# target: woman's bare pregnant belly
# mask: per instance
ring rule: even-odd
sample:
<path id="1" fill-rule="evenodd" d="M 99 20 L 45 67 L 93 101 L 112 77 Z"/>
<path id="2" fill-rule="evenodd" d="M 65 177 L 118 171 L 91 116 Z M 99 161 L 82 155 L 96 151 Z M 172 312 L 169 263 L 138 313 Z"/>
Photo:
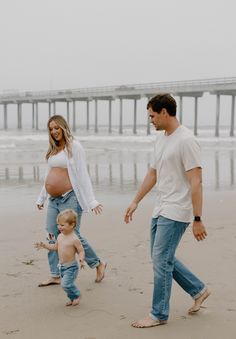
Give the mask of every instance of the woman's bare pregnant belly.
<path id="1" fill-rule="evenodd" d="M 46 191 L 52 196 L 55 197 L 59 196 L 63 194 L 72 188 L 67 169 L 65 168 L 64 168 L 55 167 L 51 168 L 47 176 L 45 184 Z"/>

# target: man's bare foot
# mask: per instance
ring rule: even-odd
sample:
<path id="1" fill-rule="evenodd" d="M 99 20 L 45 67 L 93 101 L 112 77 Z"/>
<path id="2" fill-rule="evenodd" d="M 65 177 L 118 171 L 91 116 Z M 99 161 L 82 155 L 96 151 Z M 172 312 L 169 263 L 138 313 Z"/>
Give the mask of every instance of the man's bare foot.
<path id="1" fill-rule="evenodd" d="M 72 301 L 70 301 L 66 303 L 66 306 L 72 306 Z"/>
<path id="2" fill-rule="evenodd" d="M 60 283 L 60 278 L 58 277 L 59 278 L 53 277 L 49 278 L 48 280 L 44 281 L 37 286 L 40 287 L 44 287 L 52 285 L 59 285 Z"/>
<path id="3" fill-rule="evenodd" d="M 146 317 L 138 321 L 132 323 L 131 326 L 132 326 L 136 328 L 148 328 L 157 326 L 166 324 L 167 322 L 168 321 L 160 320 L 154 320 L 149 316 Z"/>
<path id="4" fill-rule="evenodd" d="M 191 314 L 197 313 L 200 309 L 203 302 L 210 296 L 211 292 L 208 290 L 206 290 L 199 298 L 195 299 L 195 302 L 193 306 L 188 310 L 188 313 Z"/>
<path id="5" fill-rule="evenodd" d="M 72 303 L 72 307 L 73 306 L 79 305 L 80 301 L 80 297 L 79 297 L 75 299 L 74 299 Z"/>
<path id="6" fill-rule="evenodd" d="M 107 263 L 105 262 L 100 262 L 100 264 L 96 267 L 97 273 L 95 281 L 96 283 L 100 283 L 104 278 L 105 276 L 105 272 L 107 265 Z"/>

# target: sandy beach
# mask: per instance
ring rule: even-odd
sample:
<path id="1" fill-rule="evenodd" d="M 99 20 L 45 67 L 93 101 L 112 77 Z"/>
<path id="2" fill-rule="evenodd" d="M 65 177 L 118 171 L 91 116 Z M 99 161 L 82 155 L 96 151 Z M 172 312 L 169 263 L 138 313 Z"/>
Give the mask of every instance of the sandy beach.
<path id="1" fill-rule="evenodd" d="M 234 339 L 236 331 L 236 299 L 235 294 L 236 272 L 235 268 L 236 250 L 235 243 L 236 235 L 234 210 L 236 197 L 235 184 L 235 164 L 234 143 L 204 143 L 204 218 L 209 234 L 206 240 L 200 243 L 194 240 L 190 227 L 186 232 L 179 247 L 177 255 L 185 263 L 211 288 L 212 294 L 198 314 L 191 316 L 186 313 L 194 301 L 173 282 L 170 317 L 167 325 L 148 329 L 135 329 L 130 326 L 131 322 L 147 315 L 151 306 L 153 279 L 152 266 L 149 253 L 149 225 L 156 191 L 151 192 L 140 205 L 131 224 L 127 225 L 123 223 L 123 215 L 147 169 L 150 159 L 151 145 L 150 140 L 142 142 L 131 141 L 131 145 L 114 140 L 108 144 L 106 140 L 99 143 L 88 140 L 85 144 L 90 174 L 93 182 L 97 199 L 105 206 L 102 215 L 84 214 L 82 219 L 81 232 L 95 248 L 100 257 L 108 263 L 105 279 L 100 285 L 95 283 L 95 272 L 88 267 L 79 274 L 78 282 L 82 295 L 81 304 L 76 307 L 65 307 L 67 297 L 60 286 L 54 286 L 39 288 L 38 284 L 49 276 L 46 250 L 34 250 L 33 243 L 46 238 L 44 230 L 46 211 L 37 211 L 35 201 L 41 187 L 45 165 L 43 159 L 48 138 L 36 135 L 32 137 L 21 135 L 17 137 L 5 135 L 1 141 L 0 164 L 0 213 L 1 217 L 0 276 L 1 283 L 0 304 L 0 338 L 39 339 L 43 338 L 114 339 L 164 338 L 173 339 Z"/>
<path id="2" fill-rule="evenodd" d="M 236 24 L 236 1 L 196 1 L 118 0 L 85 1 L 79 0 L 59 1 L 1 0 L 0 5 L 1 29 L 0 86 L 0 339 L 236 339 L 236 50 L 232 37 Z M 188 183 L 192 190 L 193 212 L 197 225 L 194 229 L 197 238 L 206 235 L 203 225 L 198 222 L 201 218 L 208 234 L 204 241 L 196 241 L 190 224 L 177 247 L 176 257 L 188 267 L 211 292 L 198 311 L 197 304 L 174 280 L 171 291 L 169 319 L 166 323 L 164 306 L 155 325 L 163 325 L 150 328 L 136 328 L 131 325 L 149 316 L 152 307 L 154 276 L 150 250 L 150 228 L 154 206 L 157 213 L 183 222 L 188 220 Z M 80 271 L 76 280 L 82 298 L 66 306 L 69 300 L 61 284 L 46 286 L 51 277 L 46 249 L 36 250 L 35 242 L 48 242 L 46 228 L 49 232 L 49 239 L 54 240 L 55 224 L 46 225 L 48 203 L 42 190 L 44 182 L 49 194 L 55 197 L 63 196 L 60 202 L 55 199 L 47 223 L 54 223 L 53 206 L 78 207 L 76 197 L 82 209 L 93 207 L 97 213 L 103 205 L 103 212 L 97 216 L 91 211 L 82 215 L 80 231 L 105 265 L 105 276 L 96 284 L 96 269 L 91 269 L 87 264 Z M 168 225 L 159 238 L 163 252 L 159 253 L 159 243 L 153 254 L 159 265 L 155 265 L 158 292 L 154 296 L 156 305 L 160 300 L 159 294 L 164 297 L 157 307 L 158 312 L 169 296 L 169 277 L 161 278 L 164 266 L 166 270 L 183 225 L 174 233 Z M 74 256 L 73 248 L 78 242 L 65 224 L 65 231 L 60 238 L 60 264 L 70 264 Z M 132 202 L 149 169 L 154 166 L 157 172 L 151 170 L 137 200 L 156 181 L 156 186 L 142 199 L 129 224 L 124 223 L 125 212 Z M 190 275 L 184 280 L 176 269 L 174 276 L 188 290 Z M 70 293 L 71 274 L 63 286 Z M 201 180 L 203 184 L 203 207 L 200 200 Z M 200 147 L 196 143 L 182 125 L 190 130 Z M 192 316 L 188 311 L 196 304 L 196 311 Z M 74 138 L 80 142 L 85 152 L 74 142 Z M 94 194 L 94 198 L 86 171 L 90 176 Z M 146 319 L 135 326 L 148 325 Z M 87 259 L 93 257 L 88 248 Z M 168 236 L 170 245 L 162 239 Z M 48 159 L 51 168 L 46 172 Z M 37 247 L 48 247 L 38 243 Z M 189 172 L 185 178 L 184 169 Z M 126 212 L 126 220 L 131 216 Z"/>
<path id="3" fill-rule="evenodd" d="M 232 191 L 222 192 L 210 192 L 205 195 L 204 217 L 209 233 L 208 239 L 201 243 L 195 241 L 189 229 L 184 236 L 177 255 L 204 280 L 213 292 L 198 315 L 190 316 L 187 312 L 193 301 L 174 282 L 172 293 L 170 318 L 167 325 L 150 329 L 135 329 L 130 326 L 131 322 L 147 314 L 150 308 L 152 289 L 152 268 L 149 255 L 149 221 L 153 203 L 154 193 L 150 194 L 139 207 L 132 224 L 126 225 L 122 221 L 124 211 L 132 196 L 131 192 L 97 194 L 104 206 L 104 213 L 98 217 L 88 213 L 83 217 L 81 231 L 95 247 L 100 257 L 109 263 L 104 281 L 100 284 L 94 284 L 95 272 L 88 268 L 80 273 L 78 283 L 82 293 L 82 299 L 79 307 L 65 307 L 66 296 L 60 286 L 41 288 L 37 287 L 38 283 L 48 276 L 46 251 L 36 251 L 33 247 L 34 242 L 44 238 L 44 228 L 45 211 L 41 212 L 37 211 L 34 204 L 39 187 L 22 187 L 15 188 L 2 188 L 0 209 L 1 217 L 1 296 L 0 338 L 64 338 L 97 339 L 146 338 L 213 339 L 223 338 L 234 339 L 236 330 L 235 318 L 236 310 L 235 286 L 236 272 L 234 268 L 236 256 L 235 242 L 236 236 L 234 213 L 236 193 Z"/>

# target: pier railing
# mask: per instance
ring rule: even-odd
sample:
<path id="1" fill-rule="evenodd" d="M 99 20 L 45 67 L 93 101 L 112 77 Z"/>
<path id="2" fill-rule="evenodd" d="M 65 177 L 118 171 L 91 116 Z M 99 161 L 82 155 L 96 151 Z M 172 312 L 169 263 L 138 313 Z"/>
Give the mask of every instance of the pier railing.
<path id="1" fill-rule="evenodd" d="M 196 91 L 209 92 L 218 90 L 222 91 L 231 89 L 236 91 L 236 77 L 227 77 L 223 78 L 207 79 L 194 80 L 159 82 L 140 84 L 131 84 L 116 86 L 118 85 L 108 86 L 92 87 L 72 89 L 49 90 L 41 91 L 7 91 L 0 94 L 0 103 L 6 100 L 13 100 L 15 101 L 23 99 L 30 100 L 30 98 L 49 98 L 62 97 L 66 99 L 71 97 L 89 95 L 100 96 L 102 95 L 115 97 L 119 95 L 137 94 L 137 92 L 141 95 L 150 91 L 163 91 L 168 90 L 174 94 L 179 92 L 180 90 L 186 92 Z"/>
<path id="2" fill-rule="evenodd" d="M 98 134 L 98 107 L 97 102 L 100 100 L 105 100 L 109 102 L 109 116 L 107 124 L 109 133 L 112 133 L 112 101 L 119 101 L 119 133 L 123 134 L 123 100 L 134 100 L 133 117 L 133 133 L 137 134 L 137 101 L 144 97 L 147 100 L 154 95 L 161 92 L 168 92 L 179 98 L 179 119 L 181 123 L 183 119 L 183 97 L 194 97 L 194 134 L 197 135 L 198 131 L 198 101 L 206 92 L 216 96 L 215 129 L 215 136 L 219 136 L 220 124 L 220 97 L 227 95 L 232 97 L 229 135 L 234 137 L 235 109 L 236 83 L 236 77 L 219 78 L 194 80 L 160 82 L 141 84 L 131 84 L 114 86 L 89 87 L 85 88 L 37 91 L 6 91 L 0 94 L 0 105 L 3 105 L 4 129 L 8 129 L 8 116 L 7 105 L 12 104 L 17 105 L 17 125 L 18 129 L 22 129 L 22 104 L 32 104 L 32 129 L 39 129 L 38 122 L 38 107 L 39 103 L 48 103 L 49 107 L 48 112 L 49 117 L 56 113 L 56 102 L 64 102 L 67 104 L 66 109 L 67 120 L 69 120 L 70 112 L 70 103 L 72 103 L 72 127 L 75 132 L 76 128 L 76 101 L 83 101 L 87 103 L 86 110 L 86 129 L 90 128 L 89 116 L 90 114 L 90 102 L 94 100 L 94 113 L 95 117 L 94 132 Z M 147 134 L 150 134 L 150 123 L 147 119 Z"/>

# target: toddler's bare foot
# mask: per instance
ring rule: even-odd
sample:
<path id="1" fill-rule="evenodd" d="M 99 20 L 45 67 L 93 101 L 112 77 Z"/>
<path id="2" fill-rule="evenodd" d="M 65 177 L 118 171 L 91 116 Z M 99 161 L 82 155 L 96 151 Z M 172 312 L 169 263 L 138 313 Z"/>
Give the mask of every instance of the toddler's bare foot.
<path id="1" fill-rule="evenodd" d="M 195 299 L 195 302 L 193 306 L 188 310 L 188 313 L 191 314 L 197 313 L 200 309 L 203 302 L 210 296 L 211 292 L 208 290 L 206 290 L 199 298 Z"/>
<path id="2" fill-rule="evenodd" d="M 72 301 L 70 301 L 66 303 L 66 306 L 72 306 Z"/>
<path id="3" fill-rule="evenodd" d="M 72 303 L 72 307 L 73 306 L 79 305 L 80 301 L 80 297 L 79 297 L 75 299 L 74 299 Z"/>
<path id="4" fill-rule="evenodd" d="M 100 264 L 96 267 L 97 273 L 95 281 L 96 283 L 100 283 L 104 278 L 105 276 L 105 272 L 107 265 L 107 263 L 105 262 L 100 262 Z"/>

